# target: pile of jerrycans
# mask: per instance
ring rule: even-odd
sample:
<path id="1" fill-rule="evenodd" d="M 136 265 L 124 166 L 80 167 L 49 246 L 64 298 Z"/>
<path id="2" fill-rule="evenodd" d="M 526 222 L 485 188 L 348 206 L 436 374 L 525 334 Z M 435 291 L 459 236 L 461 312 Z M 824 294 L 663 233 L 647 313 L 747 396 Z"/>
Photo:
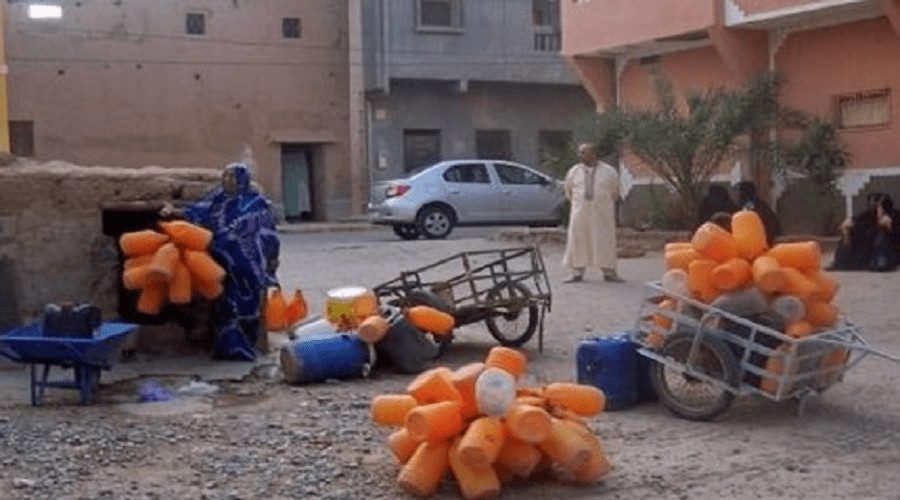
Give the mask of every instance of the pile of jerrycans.
<path id="1" fill-rule="evenodd" d="M 606 409 L 611 411 L 627 409 L 640 403 L 657 400 L 650 381 L 649 370 L 650 359 L 638 353 L 639 344 L 635 342 L 633 332 L 626 331 L 607 336 L 587 338 L 579 342 L 576 351 L 576 378 L 578 383 L 592 385 L 602 390 L 606 396 Z"/>

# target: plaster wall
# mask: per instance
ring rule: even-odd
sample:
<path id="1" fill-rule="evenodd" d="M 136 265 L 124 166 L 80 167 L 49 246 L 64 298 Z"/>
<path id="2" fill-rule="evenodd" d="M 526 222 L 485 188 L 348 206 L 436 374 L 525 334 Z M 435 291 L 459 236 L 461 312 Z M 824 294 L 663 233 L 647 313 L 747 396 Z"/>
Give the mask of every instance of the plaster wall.
<path id="1" fill-rule="evenodd" d="M 402 81 L 395 84 L 392 94 L 373 100 L 374 108 L 386 110 L 383 121 L 374 121 L 372 126 L 375 154 L 383 156 L 386 168 L 373 169 L 375 180 L 394 178 L 403 173 L 403 129 L 440 129 L 441 159 L 470 158 L 475 157 L 475 132 L 479 129 L 494 129 L 509 130 L 511 134 L 512 160 L 540 167 L 538 133 L 542 130 L 574 130 L 579 119 L 593 111 L 593 105 L 585 90 L 575 86 L 487 83 L 472 85 L 467 93 L 459 93 L 444 85 Z"/>
<path id="2" fill-rule="evenodd" d="M 883 18 L 791 34 L 777 54 L 776 65 L 787 73 L 788 83 L 784 90 L 784 101 L 790 105 L 829 118 L 836 117 L 836 96 L 878 89 L 891 88 L 891 121 L 883 126 L 841 129 L 841 137 L 851 148 L 853 155 L 852 168 L 900 167 L 900 118 L 900 39 L 887 20 Z"/>
<path id="3" fill-rule="evenodd" d="M 104 210 L 131 208 L 158 209 L 164 201 L 176 202 L 195 200 L 215 187 L 220 178 L 218 171 L 208 169 L 151 167 L 132 169 L 113 167 L 82 167 L 59 161 L 41 162 L 19 160 L 11 165 L 0 167 L 0 260 L 11 266 L 12 283 L 4 283 L 4 298 L 16 304 L 21 320 L 36 317 L 47 303 L 72 302 L 89 302 L 101 307 L 105 318 L 115 317 L 118 309 L 117 293 L 119 257 L 115 238 L 103 233 L 102 218 Z"/>
<path id="4" fill-rule="evenodd" d="M 715 23 L 713 0 L 583 0 L 561 2 L 563 26 L 563 44 L 562 53 L 566 55 L 587 54 L 646 41 L 706 30 Z"/>
<path id="5" fill-rule="evenodd" d="M 348 8 L 346 2 L 324 2 L 312 0 L 272 0 L 264 2 L 201 0 L 176 5 L 147 0 L 120 2 L 86 0 L 65 4 L 61 20 L 30 20 L 25 14 L 26 2 L 8 5 L 9 119 L 33 122 L 35 160 L 60 160 L 82 165 L 100 165 L 135 168 L 150 165 L 219 168 L 238 157 L 248 145 L 259 167 L 257 180 L 278 203 L 282 199 L 280 143 L 314 144 L 322 149 L 321 182 L 316 186 L 323 201 L 320 218 L 338 218 L 363 205 L 348 173 L 359 155 L 351 154 L 350 79 L 348 57 Z M 190 12 L 206 14 L 206 35 L 185 35 L 185 15 Z M 282 18 L 300 18 L 301 38 L 282 38 Z"/>

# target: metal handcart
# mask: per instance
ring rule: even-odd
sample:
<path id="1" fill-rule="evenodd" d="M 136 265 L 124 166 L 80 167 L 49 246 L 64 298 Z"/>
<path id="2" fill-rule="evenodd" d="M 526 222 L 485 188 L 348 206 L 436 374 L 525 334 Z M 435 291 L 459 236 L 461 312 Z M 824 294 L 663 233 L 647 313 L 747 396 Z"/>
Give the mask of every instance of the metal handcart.
<path id="1" fill-rule="evenodd" d="M 538 246 L 460 252 L 420 268 L 401 272 L 399 277 L 376 286 L 373 290 L 382 302 L 403 307 L 418 305 L 428 305 L 453 315 L 457 327 L 483 321 L 493 337 L 503 346 L 518 347 L 528 342 L 537 330 L 539 350 L 543 350 L 543 325 L 545 314 L 550 311 L 551 301 L 550 285 L 543 259 Z M 452 335 L 441 339 L 442 347 L 452 340 Z"/>
<path id="2" fill-rule="evenodd" d="M 807 397 L 820 393 L 843 379 L 845 372 L 857 365 L 869 354 L 900 362 L 900 357 L 879 350 L 869 345 L 861 335 L 857 326 L 845 318 L 831 329 L 800 338 L 783 334 L 769 318 L 757 316 L 749 319 L 665 289 L 660 282 L 649 282 L 647 286 L 648 291 L 641 305 L 636 331 L 640 354 L 651 359 L 650 380 L 661 402 L 678 417 L 694 420 L 710 420 L 730 408 L 735 397 L 756 394 L 775 401 L 796 398 L 801 414 Z"/>
<path id="3" fill-rule="evenodd" d="M 45 388 L 75 389 L 80 392 L 80 404 L 89 404 L 92 400 L 94 392 L 99 383 L 101 371 L 111 369 L 119 354 L 120 349 L 131 333 L 137 330 L 139 325 L 120 322 L 101 323 L 91 338 L 59 337 L 45 336 L 41 324 L 37 323 L 17 328 L 0 336 L 0 355 L 17 362 L 30 364 L 31 374 L 30 384 L 32 405 L 36 406 L 42 404 Z M 52 366 L 56 366 L 75 371 L 73 378 L 68 380 L 48 380 Z"/>

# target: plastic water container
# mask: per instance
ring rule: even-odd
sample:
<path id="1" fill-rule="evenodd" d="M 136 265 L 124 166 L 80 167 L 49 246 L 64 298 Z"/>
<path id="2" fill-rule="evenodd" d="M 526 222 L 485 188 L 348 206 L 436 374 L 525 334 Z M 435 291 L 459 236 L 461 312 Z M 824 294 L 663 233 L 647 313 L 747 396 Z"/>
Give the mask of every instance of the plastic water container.
<path id="1" fill-rule="evenodd" d="M 284 345 L 280 353 L 281 366 L 284 377 L 288 383 L 297 384 L 323 382 L 328 379 L 348 379 L 366 376 L 375 361 L 375 349 L 354 334 L 326 332 L 306 334 Z"/>
<path id="2" fill-rule="evenodd" d="M 648 365 L 637 351 L 639 345 L 633 341 L 633 335 L 629 332 L 620 332 L 611 336 L 586 339 L 580 342 L 576 350 L 577 382 L 592 385 L 602 390 L 606 396 L 606 409 L 612 411 L 629 407 L 643 401 L 655 399 L 649 380 Z"/>
<path id="3" fill-rule="evenodd" d="M 406 318 L 399 308 L 391 308 L 383 314 L 386 318 L 390 328 L 381 341 L 376 344 L 376 348 L 380 356 L 390 362 L 401 372 L 409 374 L 421 373 L 439 353 L 439 346 L 424 333 L 411 324 Z"/>

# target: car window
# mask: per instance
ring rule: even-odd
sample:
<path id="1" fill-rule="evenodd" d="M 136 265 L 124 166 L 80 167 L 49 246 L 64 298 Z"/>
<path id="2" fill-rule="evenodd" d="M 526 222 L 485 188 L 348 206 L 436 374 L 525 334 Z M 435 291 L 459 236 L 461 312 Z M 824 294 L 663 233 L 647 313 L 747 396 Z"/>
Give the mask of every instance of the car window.
<path id="1" fill-rule="evenodd" d="M 544 178 L 532 172 L 522 168 L 510 165 L 502 164 L 495 164 L 498 176 L 502 184 L 529 185 L 541 185 L 547 183 Z"/>
<path id="2" fill-rule="evenodd" d="M 461 164 L 450 167 L 444 172 L 443 177 L 447 182 L 462 183 L 490 183 L 490 179 L 485 165 L 478 163 L 471 163 L 469 164 Z"/>

